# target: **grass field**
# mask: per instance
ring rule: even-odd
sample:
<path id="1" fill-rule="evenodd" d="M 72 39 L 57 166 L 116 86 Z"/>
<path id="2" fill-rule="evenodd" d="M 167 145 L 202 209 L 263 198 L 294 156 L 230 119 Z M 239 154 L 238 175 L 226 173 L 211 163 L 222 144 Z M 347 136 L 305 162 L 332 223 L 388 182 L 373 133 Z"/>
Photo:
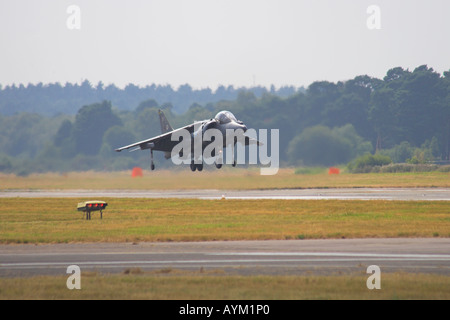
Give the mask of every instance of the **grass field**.
<path id="1" fill-rule="evenodd" d="M 0 243 L 43 243 L 177 241 L 248 240 L 387 237 L 450 237 L 450 203 L 446 201 L 385 201 L 319 200 L 208 200 L 186 199 L 102 199 L 109 203 L 101 221 L 98 213 L 94 213 L 91 221 L 83 220 L 83 214 L 76 210 L 76 204 L 84 199 L 62 198 L 0 198 Z"/>
<path id="2" fill-rule="evenodd" d="M 212 299 L 227 300 L 231 299 L 235 300 L 322 299 L 441 299 L 446 300 L 450 299 L 450 278 L 445 276 L 424 274 L 384 273 L 381 277 L 381 290 L 369 290 L 366 286 L 367 274 L 320 276 L 231 276 L 191 274 L 176 274 L 172 275 L 150 274 L 131 274 L 103 275 L 94 273 L 81 275 L 81 290 L 68 290 L 66 286 L 67 276 L 43 276 L 31 278 L 0 278 L 0 300 L 11 299 L 83 299 L 87 300 L 104 299 L 119 299 L 208 300 Z"/>
<path id="3" fill-rule="evenodd" d="M 278 174 L 270 176 L 262 176 L 257 168 L 248 169 L 224 167 L 220 170 L 205 170 L 201 172 L 191 172 L 187 167 L 168 170 L 144 171 L 144 177 L 132 178 L 130 172 L 73 172 L 61 174 L 54 173 L 38 174 L 32 174 L 26 177 L 17 176 L 12 174 L 0 174 L 0 190 L 24 189 L 28 190 L 45 189 L 123 189 L 145 190 L 208 189 L 272 189 L 295 188 L 332 188 L 365 187 L 446 187 L 450 188 L 450 172 L 396 173 L 384 173 L 356 174 L 344 173 L 337 175 L 330 175 L 326 172 L 309 174 L 295 174 L 293 168 L 280 169 Z"/>

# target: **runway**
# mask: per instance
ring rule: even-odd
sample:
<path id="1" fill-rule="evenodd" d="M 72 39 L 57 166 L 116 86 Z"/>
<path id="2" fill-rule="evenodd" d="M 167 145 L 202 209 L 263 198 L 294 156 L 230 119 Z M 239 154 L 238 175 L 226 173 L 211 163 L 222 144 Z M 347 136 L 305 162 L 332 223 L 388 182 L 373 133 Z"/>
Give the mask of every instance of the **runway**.
<path id="1" fill-rule="evenodd" d="M 446 188 L 338 188 L 334 189 L 283 189 L 241 190 L 128 190 L 14 190 L 0 191 L 0 198 L 10 197 L 29 198 L 56 198 L 60 197 L 77 198 L 178 198 L 191 198 L 212 200 L 225 198 L 226 199 L 281 199 L 328 200 L 332 199 L 345 200 L 388 200 L 417 201 L 421 200 L 434 201 L 450 201 L 450 189 Z"/>
<path id="2" fill-rule="evenodd" d="M 180 272 L 201 272 L 217 274 L 231 274 L 248 275 L 271 274 L 282 275 L 341 274 L 366 273 L 368 265 L 378 265 L 382 272 L 402 271 L 450 275 L 450 239 L 442 238 L 406 239 L 366 239 L 306 240 L 229 241 L 162 243 L 98 243 L 76 244 L 24 245 L 0 245 L 0 277 L 15 277 L 41 275 L 66 275 L 67 267 L 71 265 L 78 265 L 82 272 L 115 273 L 123 273 L 132 270 L 143 272 L 152 272 L 156 274 Z"/>

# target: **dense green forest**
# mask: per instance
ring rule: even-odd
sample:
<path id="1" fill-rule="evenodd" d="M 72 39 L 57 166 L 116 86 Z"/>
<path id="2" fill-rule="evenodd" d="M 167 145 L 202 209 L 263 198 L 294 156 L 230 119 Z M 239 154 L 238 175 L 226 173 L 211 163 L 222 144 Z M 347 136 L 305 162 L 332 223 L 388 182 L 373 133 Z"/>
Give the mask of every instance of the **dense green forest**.
<path id="1" fill-rule="evenodd" d="M 388 161 L 418 163 L 449 160 L 450 152 L 450 71 L 440 74 L 423 64 L 412 71 L 399 67 L 388 70 L 383 80 L 366 76 L 358 76 L 353 79 L 336 83 L 325 81 L 314 82 L 305 90 L 297 90 L 291 87 L 267 90 L 262 88 L 257 92 L 243 88 L 235 91 L 231 97 L 207 90 L 210 95 L 216 95 L 212 101 L 196 100 L 193 89 L 184 97 L 191 105 L 183 112 L 173 106 L 179 103 L 180 95 L 162 97 L 142 92 L 127 100 L 124 94 L 120 101 L 93 95 L 73 113 L 72 109 L 55 111 L 55 105 L 69 105 L 74 101 L 64 86 L 50 91 L 51 86 L 5 87 L 0 90 L 0 171 L 25 175 L 33 172 L 87 170 L 121 170 L 139 166 L 147 168 L 149 164 L 149 152 L 115 153 L 114 148 L 161 134 L 157 109 L 163 109 L 173 127 L 183 126 L 193 121 L 212 118 L 219 110 L 230 110 L 251 129 L 280 129 L 280 162 L 282 166 L 326 166 L 346 164 L 359 157 L 369 154 L 378 154 Z M 163 159 L 161 153 L 155 153 L 157 166 L 173 166 L 170 161 Z M 33 113 L 24 107 L 25 101 L 40 101 Z M 50 106 L 47 110 L 44 101 Z"/>

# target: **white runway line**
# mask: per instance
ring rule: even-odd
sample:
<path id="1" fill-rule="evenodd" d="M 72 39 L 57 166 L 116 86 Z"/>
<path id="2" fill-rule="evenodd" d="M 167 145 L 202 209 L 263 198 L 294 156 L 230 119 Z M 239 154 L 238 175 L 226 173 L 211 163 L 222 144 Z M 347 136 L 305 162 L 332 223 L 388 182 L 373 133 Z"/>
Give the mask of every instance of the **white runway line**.
<path id="1" fill-rule="evenodd" d="M 208 253 L 208 255 L 234 255 L 257 256 L 317 256 L 321 257 L 325 256 L 340 257 L 359 257 L 392 258 L 403 258 L 426 259 L 446 259 L 450 260 L 450 254 L 394 254 L 372 253 L 356 253 L 334 252 L 229 252 L 225 253 Z"/>
<path id="2" fill-rule="evenodd" d="M 227 253 L 203 253 L 207 256 L 236 256 L 255 257 L 260 256 L 265 258 L 257 259 L 253 258 L 231 259 L 188 259 L 166 260 L 147 260 L 117 261 L 78 261 L 56 262 L 34 262 L 0 263 L 0 268 L 12 268 L 16 269 L 37 268 L 44 268 L 64 266 L 73 264 L 86 267 L 93 266 L 111 266 L 134 265 L 162 265 L 185 264 L 219 264 L 260 263 L 297 262 L 345 262 L 366 260 L 375 261 L 450 261 L 450 255 L 442 254 L 389 254 L 367 253 L 336 253 L 322 252 L 318 253 L 298 252 L 287 253 L 283 252 L 276 252 L 272 253 L 266 252 L 229 252 Z M 291 259 L 281 258 L 278 257 L 296 257 Z M 270 260 L 266 257 L 275 257 Z M 310 258 L 312 257 L 320 257 L 318 258 Z"/>

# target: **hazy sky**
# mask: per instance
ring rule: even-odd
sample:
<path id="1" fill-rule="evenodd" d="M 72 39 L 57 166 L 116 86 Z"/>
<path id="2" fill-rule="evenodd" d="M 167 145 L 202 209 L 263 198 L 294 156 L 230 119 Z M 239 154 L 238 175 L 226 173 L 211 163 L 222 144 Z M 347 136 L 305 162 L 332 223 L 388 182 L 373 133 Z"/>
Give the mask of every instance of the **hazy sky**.
<path id="1" fill-rule="evenodd" d="M 306 86 L 317 80 L 339 81 L 365 74 L 382 78 L 388 69 L 399 66 L 412 70 L 419 65 L 426 64 L 441 73 L 450 69 L 450 0 L 272 0 L 131 0 L 127 1 L 109 0 L 0 0 L 0 84 L 4 85 L 24 83 L 77 82 L 87 79 L 94 84 L 101 80 L 105 85 L 113 83 L 121 87 L 129 83 L 144 86 L 148 84 L 169 84 L 176 87 L 187 82 L 195 88 L 209 87 L 215 88 L 219 85 L 247 86 L 258 85 L 279 87 L 283 85 Z M 379 21 L 381 29 L 369 29 L 367 19 L 372 23 Z M 380 9 L 379 16 L 373 11 L 367 12 L 369 5 L 375 5 Z M 79 7 L 79 15 L 67 9 L 72 5 Z"/>

